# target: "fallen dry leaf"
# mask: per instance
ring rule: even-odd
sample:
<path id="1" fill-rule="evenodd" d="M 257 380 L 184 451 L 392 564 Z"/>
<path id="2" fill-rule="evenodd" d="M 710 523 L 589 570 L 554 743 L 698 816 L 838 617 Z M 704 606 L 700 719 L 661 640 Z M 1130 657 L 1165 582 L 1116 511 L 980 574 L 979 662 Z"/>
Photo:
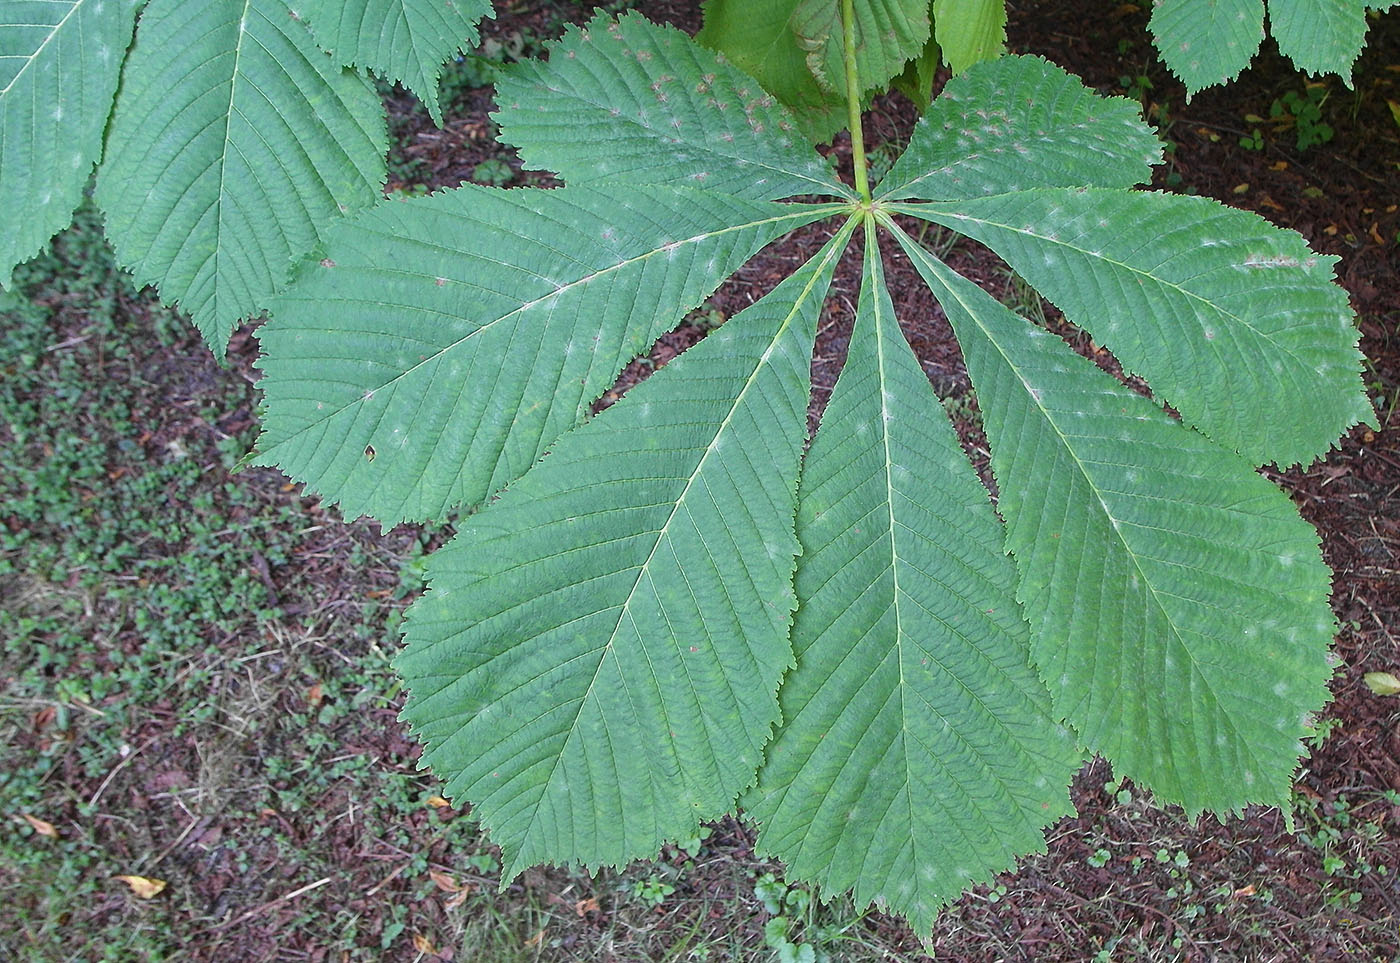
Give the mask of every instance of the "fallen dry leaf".
<path id="1" fill-rule="evenodd" d="M 415 933 L 412 937 L 412 942 L 415 949 L 421 953 L 434 956 L 438 955 L 436 949 L 430 940 L 421 934 Z"/>
<path id="2" fill-rule="evenodd" d="M 22 818 L 40 835 L 51 838 L 59 838 L 59 833 L 55 826 L 51 823 L 28 814 L 23 814 Z"/>
<path id="3" fill-rule="evenodd" d="M 426 803 L 435 808 L 443 808 L 450 807 L 451 803 L 443 797 L 438 795 L 434 795 L 427 798 Z"/>
<path id="4" fill-rule="evenodd" d="M 532 937 L 525 941 L 524 946 L 531 948 L 537 947 L 541 945 L 546 930 L 543 928 Z"/>
<path id="5" fill-rule="evenodd" d="M 595 912 L 600 911 L 600 906 L 597 898 L 589 898 L 577 901 L 574 905 L 574 910 L 579 917 L 583 917 L 589 911 Z"/>
<path id="6" fill-rule="evenodd" d="M 1362 679 L 1374 694 L 1384 696 L 1400 694 L 1400 679 L 1390 672 L 1367 672 Z"/>
<path id="7" fill-rule="evenodd" d="M 125 883 L 137 898 L 145 900 L 152 899 L 166 888 L 167 882 L 161 879 L 132 875 L 118 875 L 112 877 Z"/>
<path id="8" fill-rule="evenodd" d="M 462 890 L 461 885 L 457 883 L 453 877 L 446 873 L 436 870 L 429 870 L 429 875 L 434 884 L 442 891 L 450 893 L 456 893 Z"/>
<path id="9" fill-rule="evenodd" d="M 1255 895 L 1256 890 L 1254 884 L 1249 884 L 1233 891 L 1232 896 L 1236 898 L 1242 898 Z"/>

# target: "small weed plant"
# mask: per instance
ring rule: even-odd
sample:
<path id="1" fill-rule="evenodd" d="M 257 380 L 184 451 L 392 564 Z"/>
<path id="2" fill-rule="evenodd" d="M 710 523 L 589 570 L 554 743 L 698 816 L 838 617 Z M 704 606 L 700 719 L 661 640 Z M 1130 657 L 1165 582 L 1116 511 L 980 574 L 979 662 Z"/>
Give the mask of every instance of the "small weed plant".
<path id="1" fill-rule="evenodd" d="M 0 196 L 22 199 L 0 247 L 6 272 L 64 224 L 96 162 L 96 200 L 120 262 L 185 310 L 217 351 L 239 319 L 260 311 L 265 420 L 252 462 L 280 468 L 344 511 L 389 525 L 467 510 L 454 539 L 424 563 L 430 591 L 410 608 L 398 668 L 411 693 L 403 713 L 449 796 L 465 801 L 503 851 L 503 882 L 538 862 L 617 865 L 699 837 L 701 823 L 741 808 L 757 827 L 757 852 L 784 861 L 791 879 L 890 908 L 927 934 L 940 905 L 1045 846 L 1043 828 L 1071 809 L 1066 786 L 1088 751 L 1190 815 L 1289 803 L 1292 773 L 1327 695 L 1330 579 L 1314 531 L 1257 467 L 1310 462 L 1371 412 L 1361 381 L 1356 328 L 1330 259 L 1258 217 L 1202 198 L 1142 191 L 1163 149 L 1132 100 L 1101 97 L 1038 56 L 1000 56 L 1006 10 L 997 0 L 710 0 L 699 41 L 636 14 L 601 14 L 498 76 L 496 121 L 527 167 L 558 174 L 559 190 L 468 185 L 430 196 L 383 201 L 385 118 L 362 66 L 417 90 L 436 119 L 438 65 L 474 44 L 485 2 L 71 0 L 4 6 Z M 885 279 L 885 257 L 906 257 L 952 324 L 976 394 L 998 496 L 984 487 L 902 332 Z M 623 368 L 768 244 L 816 224 L 826 243 L 786 279 L 599 415 L 590 412 Z M 1194 90 L 1234 74 L 1258 45 L 1265 5 L 1181 0 L 1157 5 L 1152 29 L 1169 63 Z M 1154 392 L 1138 393 L 975 285 L 915 238 L 926 225 L 983 243 Z M 1272 0 L 1272 33 L 1305 69 L 1348 70 L 1365 28 L 1365 4 Z M 812 349 L 835 267 L 852 250 L 862 278 L 846 360 L 814 438 L 806 439 Z M 928 106 L 907 147 L 872 184 L 860 126 L 865 99 L 893 84 Z M 854 179 L 842 182 L 812 144 L 849 130 Z M 800 961 L 816 951 L 774 928 L 777 951 Z M 1323 6 L 1351 33 L 1324 31 L 1301 12 Z M 931 82 L 941 61 L 957 73 L 934 99 Z"/>

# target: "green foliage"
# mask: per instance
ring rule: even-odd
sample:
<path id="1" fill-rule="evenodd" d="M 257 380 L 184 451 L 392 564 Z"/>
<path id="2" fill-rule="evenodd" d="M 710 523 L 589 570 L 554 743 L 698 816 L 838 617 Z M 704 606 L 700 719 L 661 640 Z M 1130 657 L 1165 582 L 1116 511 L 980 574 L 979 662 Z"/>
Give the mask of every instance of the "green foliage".
<path id="1" fill-rule="evenodd" d="M 1279 124 L 1292 125 L 1297 149 L 1302 152 L 1313 146 L 1331 141 L 1334 135 L 1334 129 L 1322 119 L 1322 105 L 1327 99 L 1326 86 L 1319 84 L 1308 84 L 1301 91 L 1288 91 L 1280 98 L 1274 100 L 1270 108 L 1270 119 Z"/>
<path id="2" fill-rule="evenodd" d="M 705 26 L 696 38 L 703 44 L 719 50 L 791 110 L 801 131 L 814 141 L 826 141 L 847 125 L 847 92 L 840 3 L 827 0 L 705 0 Z M 933 74 L 940 60 L 959 73 L 973 64 L 999 55 L 1005 42 L 1005 0 L 865 0 L 854 5 L 855 65 L 862 97 L 887 87 L 896 77 L 921 106 L 927 105 Z"/>
<path id="3" fill-rule="evenodd" d="M 1265 0 L 1162 0 L 1154 5 L 1149 28 L 1165 63 L 1186 85 L 1189 96 L 1202 89 L 1236 78 L 1255 56 L 1264 37 Z M 1349 85 L 1353 65 L 1365 44 L 1367 10 L 1383 10 L 1394 5 L 1392 0 L 1268 0 L 1269 31 L 1281 51 L 1299 69 L 1312 74 L 1339 74 Z"/>
<path id="4" fill-rule="evenodd" d="M 7 210 L 5 231 L 0 236 L 0 286 L 9 286 L 14 265 L 36 254 L 52 235 L 68 224 L 101 150 L 103 135 L 139 4 L 136 0 L 67 0 L 63 2 L 6 0 L 0 3 L 0 195 Z"/>
<path id="5" fill-rule="evenodd" d="M 304 0 L 299 10 L 321 47 L 330 52 L 341 66 L 364 66 L 391 81 L 399 82 L 414 92 L 426 106 L 435 123 L 443 124 L 438 98 L 438 82 L 442 63 L 478 42 L 477 22 L 491 14 L 490 0 L 456 0 L 450 4 L 424 0 Z"/>
<path id="6" fill-rule="evenodd" d="M 706 37 L 726 58 L 640 16 L 597 16 L 500 80 L 496 120 L 528 168 L 554 171 L 567 186 L 551 191 L 476 186 L 370 206 L 382 179 L 383 127 L 366 80 L 337 66 L 347 60 L 431 91 L 439 60 L 473 38 L 469 13 L 431 21 L 417 3 L 355 3 L 311 32 L 276 0 L 184 4 L 155 0 L 145 9 L 113 114 L 96 194 L 120 259 L 190 309 L 209 342 L 220 348 L 236 318 L 270 307 L 260 338 L 266 419 L 254 462 L 279 467 L 346 512 L 392 523 L 465 514 L 452 541 L 404 577 L 431 587 L 411 608 L 398 667 L 411 691 L 403 715 L 425 744 L 423 757 L 501 846 L 505 881 L 539 861 L 613 866 L 700 838 L 700 823 L 742 807 L 758 826 L 758 849 L 821 890 L 892 908 L 927 933 L 940 906 L 1044 846 L 1043 828 L 1070 809 L 1066 788 L 1085 747 L 1189 814 L 1285 804 L 1310 719 L 1327 701 L 1330 578 L 1314 532 L 1256 466 L 1309 462 L 1370 412 L 1360 378 L 1356 329 L 1331 267 L 1296 235 L 1207 200 L 1139 191 L 1162 149 L 1130 100 L 1100 98 L 1039 57 L 973 62 L 998 46 L 1000 4 L 865 0 L 845 22 L 816 0 L 707 4 Z M 951 322 L 967 362 L 990 446 L 996 502 L 972 466 L 903 334 L 884 280 L 883 246 L 909 258 Z M 770 242 L 813 224 L 827 240 L 804 265 L 599 415 L 592 410 L 622 370 Z M 906 217 L 983 242 L 1161 396 L 1139 394 L 967 280 L 908 233 Z M 930 41 L 964 72 L 950 81 L 871 196 L 857 117 L 844 101 L 927 61 Z M 814 438 L 807 439 L 811 354 L 832 276 L 858 231 L 863 249 L 855 322 L 844 367 Z M 808 142 L 853 119 L 857 190 L 840 183 Z M 775 923 L 772 946 L 794 960 L 816 955 Z"/>
<path id="7" fill-rule="evenodd" d="M 344 508 L 389 523 L 473 507 L 450 544 L 427 560 L 428 594 L 411 608 L 399 668 L 412 691 L 404 715 L 426 744 L 424 757 L 502 846 L 506 879 L 540 860 L 617 865 L 695 836 L 700 822 L 742 805 L 759 826 L 759 849 L 823 889 L 890 906 L 927 931 L 940 904 L 1043 846 L 1042 827 L 1069 809 L 1065 789 L 1084 744 L 1189 813 L 1284 803 L 1310 714 L 1326 701 L 1329 578 L 1312 531 L 1254 465 L 1308 461 L 1367 413 L 1354 325 L 1330 267 L 1295 235 L 1209 201 L 1136 191 L 1162 150 L 1128 100 L 1098 98 L 1045 60 L 1019 56 L 974 66 L 950 82 L 869 202 L 855 198 L 792 133 L 793 118 L 749 78 L 669 28 L 601 15 L 501 82 L 497 120 L 528 166 L 558 172 L 566 188 L 501 192 L 475 186 L 384 206 L 338 225 L 279 300 L 262 334 L 268 419 L 257 460 L 280 465 Z M 978 394 L 999 492 L 996 512 L 902 335 L 883 281 L 880 232 L 892 233 L 953 322 Z M 588 413 L 626 361 L 699 306 L 725 276 L 787 230 L 833 218 L 827 244 L 789 278 L 595 418 Z M 895 213 L 982 240 L 1163 395 L 1181 421 L 996 302 L 910 238 Z M 865 241 L 861 291 L 846 366 L 804 458 L 809 366 L 818 315 L 834 265 L 858 229 Z"/>
<path id="8" fill-rule="evenodd" d="M 364 0 L 351 4 L 307 3 L 316 33 L 283 0 L 213 0 L 209 3 L 121 0 L 6 0 L 0 7 L 0 194 L 15 215 L 0 244 L 0 283 L 68 222 L 99 159 L 96 196 L 120 261 L 142 283 L 155 284 L 166 303 L 184 306 L 213 350 L 221 352 L 236 322 L 259 312 L 285 282 L 291 266 L 320 239 L 331 222 L 381 199 L 387 144 L 383 109 L 367 80 L 339 64 L 362 64 L 423 94 L 436 119 L 439 63 L 476 39 L 475 21 L 490 10 L 484 0 L 444 6 L 422 0 Z M 335 60 L 317 47 L 317 39 L 335 48 Z"/>

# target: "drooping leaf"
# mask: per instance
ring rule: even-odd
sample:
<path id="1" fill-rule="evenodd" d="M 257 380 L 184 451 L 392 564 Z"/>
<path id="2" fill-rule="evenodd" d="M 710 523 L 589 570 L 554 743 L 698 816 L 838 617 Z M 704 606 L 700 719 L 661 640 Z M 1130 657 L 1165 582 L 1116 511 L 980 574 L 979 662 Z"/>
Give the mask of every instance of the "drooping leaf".
<path id="1" fill-rule="evenodd" d="M 1162 144 L 1142 121 L 1140 104 L 1125 98 L 1102 98 L 1085 88 L 1080 80 L 1040 57 L 1008 56 L 972 67 L 949 81 L 926 115 L 917 124 L 908 147 L 879 185 L 877 198 L 959 199 L 1034 187 L 1093 185 L 1127 187 L 1146 182 L 1162 155 Z"/>
<path id="2" fill-rule="evenodd" d="M 1039 189 L 920 208 L 917 213 L 987 244 L 1078 324 L 1115 353 L 1129 371 L 1141 374 L 1189 423 L 1258 464 L 1306 462 L 1326 451 L 1341 432 L 1374 416 L 1360 378 L 1359 338 L 1344 291 L 1332 282 L 1334 258 L 1314 254 L 1298 234 L 1277 229 L 1259 217 L 1200 197 L 1094 189 Z M 1319 396 L 1337 400 L 1335 404 L 1316 405 Z"/>
<path id="3" fill-rule="evenodd" d="M 1194 814 L 1237 810 L 1249 803 L 1286 806 L 1309 717 L 1328 700 L 1326 652 L 1336 626 L 1328 604 L 1330 573 L 1321 558 L 1317 536 L 1282 492 L 1255 473 L 1250 464 L 1174 420 L 1151 401 L 1121 385 L 1055 337 L 1018 317 L 902 235 L 903 245 L 943 306 L 961 345 L 983 414 L 1011 552 L 1020 573 L 1018 594 L 1031 624 L 1033 658 L 1062 714 L 1089 747 L 1106 755 L 1119 771 Z"/>
<path id="4" fill-rule="evenodd" d="M 931 37 L 918 56 L 906 64 L 904 71 L 892 81 L 892 86 L 909 97 L 921 115 L 929 109 L 933 96 L 933 86 L 941 61 L 941 52 L 935 39 Z"/>
<path id="5" fill-rule="evenodd" d="M 1149 26 L 1156 46 L 1168 68 L 1186 85 L 1188 98 L 1202 89 L 1237 77 L 1258 51 L 1264 35 L 1264 0 L 1160 0 L 1153 8 Z"/>
<path id="6" fill-rule="evenodd" d="M 1269 28 L 1282 53 L 1290 58 L 1298 69 L 1311 73 L 1335 73 L 1351 84 L 1352 67 L 1364 44 L 1366 29 L 1366 0 L 1269 0 Z"/>
<path id="7" fill-rule="evenodd" d="M 704 0 L 704 27 L 694 38 L 706 47 L 719 51 L 791 110 L 802 132 L 815 144 L 827 141 L 846 124 L 843 95 L 823 88 L 812 73 L 807 60 L 808 50 L 798 43 L 794 20 L 801 0 Z"/>
<path id="8" fill-rule="evenodd" d="M 720 51 L 792 111 L 802 131 L 814 142 L 825 142 L 846 126 L 847 116 L 839 2 L 828 0 L 705 0 L 703 28 L 695 38 L 704 45 Z M 902 71 L 904 63 L 918 56 L 930 36 L 928 0 L 857 0 L 854 6 L 858 69 L 863 93 L 883 85 Z"/>
<path id="9" fill-rule="evenodd" d="M 505 880 L 538 861 L 616 864 L 655 853 L 664 841 L 694 835 L 698 822 L 724 814 L 753 776 L 778 711 L 775 692 L 792 655 L 786 635 L 794 602 L 791 579 L 797 546 L 792 524 L 817 316 L 837 257 L 850 234 L 848 226 L 796 274 L 593 421 L 563 437 L 548 457 L 481 513 L 472 516 L 430 564 L 431 589 L 408 618 L 408 647 L 397 661 L 411 691 L 404 715 L 427 745 L 422 760 L 447 781 L 445 794 L 465 797 L 505 854 Z"/>
<path id="10" fill-rule="evenodd" d="M 331 229 L 320 259 L 306 262 L 260 332 L 267 409 L 257 463 L 277 466 L 339 504 L 347 517 L 368 514 L 384 522 L 442 517 L 454 506 L 475 504 L 527 471 L 561 433 L 577 424 L 629 360 L 677 322 L 759 249 L 788 230 L 830 214 L 831 208 L 786 206 L 659 186 L 515 192 L 468 185 L 451 192 L 382 206 Z"/>
<path id="11" fill-rule="evenodd" d="M 459 51 L 468 50 L 478 42 L 477 22 L 493 14 L 489 0 L 299 0 L 298 13 L 307 20 L 318 43 L 333 54 L 340 65 L 365 67 L 412 90 L 425 105 L 435 123 L 442 125 L 438 88 L 442 64 Z"/>
<path id="12" fill-rule="evenodd" d="M 918 56 L 930 37 L 931 24 L 928 0 L 856 0 L 853 5 L 856 65 L 862 91 L 883 87 L 903 70 L 904 64 Z M 800 46 L 807 50 L 807 65 L 820 86 L 845 101 L 846 80 L 840 3 L 829 0 L 799 0 L 793 19 L 793 26 Z"/>
<path id="13" fill-rule="evenodd" d="M 0 201 L 6 209 L 4 230 L 0 232 L 0 287 L 8 287 L 14 265 L 38 253 L 53 234 L 68 225 L 102 149 L 102 137 L 134 26 L 137 0 L 0 0 Z"/>
<path id="14" fill-rule="evenodd" d="M 976 63 L 996 58 L 1002 52 L 1006 38 L 1006 0 L 933 0 L 932 9 L 934 36 L 942 50 L 944 60 L 956 75 Z"/>
<path id="15" fill-rule="evenodd" d="M 555 171 L 569 184 L 623 178 L 633 183 L 682 184 L 754 199 L 775 200 L 799 194 L 854 196 L 794 129 L 791 115 L 749 77 L 673 28 L 659 27 L 634 14 L 616 20 L 600 14 L 586 26 L 571 28 L 550 50 L 550 62 L 525 61 L 508 71 L 497 84 L 498 121 L 504 141 L 517 147 L 527 168 Z"/>
<path id="16" fill-rule="evenodd" d="M 758 851 L 783 860 L 791 877 L 816 880 L 827 893 L 851 889 L 859 905 L 875 900 L 907 917 L 919 933 L 931 930 L 936 910 L 970 884 L 1013 866 L 1017 856 L 1044 849 L 1043 826 L 1071 810 L 1065 787 L 1080 761 L 1073 742 L 1050 714 L 1048 693 L 1030 665 L 1027 629 L 1014 598 L 1015 570 L 999 547 L 1005 534 L 924 373 L 899 331 L 871 231 L 856 322 L 845 364 L 804 464 L 796 523 L 803 548 L 795 582 L 799 602 L 792 638 L 796 662 L 779 695 L 784 719 L 745 805 L 760 827 Z"/>
<path id="17" fill-rule="evenodd" d="M 166 302 L 182 304 L 215 352 L 221 352 L 236 321 L 263 308 L 285 280 L 293 261 L 313 246 L 326 226 L 345 212 L 370 205 L 381 196 L 387 140 L 383 109 L 365 80 L 337 66 L 279 0 L 214 0 L 199 3 L 153 0 L 142 13 L 137 39 L 126 63 L 95 194 L 107 217 L 106 227 L 119 259 L 141 282 L 155 284 Z"/>

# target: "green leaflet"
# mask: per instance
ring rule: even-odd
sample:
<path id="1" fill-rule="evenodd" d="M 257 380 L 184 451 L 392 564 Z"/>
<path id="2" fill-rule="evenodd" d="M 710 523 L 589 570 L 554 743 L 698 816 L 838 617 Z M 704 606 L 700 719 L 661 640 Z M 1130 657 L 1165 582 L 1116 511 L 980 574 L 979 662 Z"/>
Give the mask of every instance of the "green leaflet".
<path id="1" fill-rule="evenodd" d="M 137 39 L 126 64 L 95 193 L 119 259 L 143 283 L 155 283 L 165 301 L 183 305 L 215 352 L 221 354 L 235 322 L 263 308 L 284 281 L 294 259 L 312 247 L 325 226 L 347 211 L 369 206 L 381 196 L 387 138 L 382 107 L 365 80 L 336 66 L 279 0 L 214 0 L 198 3 L 152 0 L 141 16 Z"/>
<path id="2" fill-rule="evenodd" d="M 1163 60 L 1175 75 L 1186 85 L 1188 97 L 1206 87 L 1236 78 L 1257 53 L 1264 35 L 1264 0 L 1218 0 L 1208 3 L 1197 0 L 1162 0 L 1154 6 L 1148 26 Z"/>
<path id="3" fill-rule="evenodd" d="M 14 265 L 38 253 L 53 234 L 69 223 L 102 148 L 102 137 L 132 33 L 137 3 L 133 0 L 0 0 L 0 195 L 6 207 L 5 228 L 0 234 L 0 287 L 9 286 Z"/>
<path id="4" fill-rule="evenodd" d="M 1352 67 L 1363 46 L 1367 27 L 1365 15 L 1368 4 L 1365 0 L 1269 0 L 1269 20 L 1270 32 L 1282 53 L 1289 57 L 1298 69 L 1311 73 L 1336 73 L 1350 86 Z"/>
<path id="5" fill-rule="evenodd" d="M 502 139 L 518 148 L 527 168 L 556 171 L 569 185 L 617 177 L 636 183 L 678 183 L 753 199 L 775 200 L 800 194 L 854 196 L 794 129 L 792 116 L 750 78 L 673 28 L 659 27 L 632 13 L 615 22 L 601 13 L 585 27 L 569 28 L 560 42 L 551 46 L 549 64 L 526 60 L 508 71 L 496 85 Z"/>
<path id="6" fill-rule="evenodd" d="M 1008 56 L 989 63 L 977 64 L 949 82 L 915 129 L 908 147 L 878 186 L 877 199 L 960 199 L 1033 187 L 1074 187 L 1086 184 L 1127 188 L 1148 181 L 1152 166 L 1161 162 L 1162 144 L 1142 121 L 1140 104 L 1125 98 L 1102 98 L 1085 88 L 1080 80 L 1038 56 Z"/>
<path id="7" fill-rule="evenodd" d="M 482 512 L 469 518 L 430 564 L 431 589 L 409 615 L 406 650 L 396 662 L 411 691 L 403 716 L 427 744 L 422 760 L 447 781 L 446 794 L 465 797 L 506 855 L 503 883 L 538 861 L 617 865 L 656 852 L 664 841 L 693 835 L 699 821 L 722 815 L 752 778 L 778 710 L 774 692 L 792 657 L 786 634 L 793 605 L 791 578 L 797 547 L 792 524 L 816 320 L 836 259 L 850 235 L 849 223 L 816 257 L 769 294 L 590 423 L 563 437 L 546 459 Z"/>
<path id="8" fill-rule="evenodd" d="M 1118 770 L 1194 816 L 1203 810 L 1226 812 L 1255 802 L 1286 807 L 1309 718 L 1328 700 L 1326 652 L 1336 627 L 1328 603 L 1330 573 L 1321 558 L 1316 532 L 1302 520 L 1288 498 L 1241 459 L 1176 422 L 1151 401 L 1122 386 L 1055 337 L 1018 317 L 900 234 L 901 242 L 943 306 L 960 343 L 982 408 L 1010 551 L 1020 572 L 1018 595 L 1031 622 L 1033 656 L 1057 707 L 1089 747 L 1106 755 Z"/>
<path id="9" fill-rule="evenodd" d="M 493 13 L 489 0 L 299 0 L 299 14 L 309 22 L 315 40 L 345 66 L 363 66 L 412 90 L 425 105 L 436 124 L 443 125 L 437 91 L 442 63 L 458 52 L 467 50 L 478 42 L 477 22 Z"/>
<path id="10" fill-rule="evenodd" d="M 943 53 L 943 58 L 956 75 L 976 63 L 993 59 L 1001 54 L 1006 40 L 1005 28 L 1007 16 L 1005 0 L 932 0 L 934 36 Z"/>
<path id="11" fill-rule="evenodd" d="M 901 205 L 900 210 L 953 228 L 988 245 L 1079 325 L 1114 352 L 1129 371 L 1140 374 L 1193 426 L 1257 464 L 1308 462 L 1325 451 L 1346 428 L 1375 417 L 1361 387 L 1359 338 L 1344 290 L 1332 283 L 1334 258 L 1315 255 L 1297 233 L 1277 229 L 1258 216 L 1197 197 L 1084 188 L 1031 190 L 942 205 Z M 1345 404 L 1317 405 L 1317 397 L 1347 399 Z"/>
<path id="12" fill-rule="evenodd" d="M 883 86 L 902 71 L 905 63 L 917 57 L 930 37 L 931 22 L 928 0 L 855 0 L 853 7 L 855 17 L 856 61 L 862 92 Z M 792 21 L 798 44 L 807 51 L 807 66 L 820 86 L 844 102 L 846 85 L 840 0 L 799 0 Z"/>
<path id="13" fill-rule="evenodd" d="M 701 44 L 719 50 L 792 111 L 801 129 L 814 143 L 829 141 L 847 122 L 839 6 L 839 0 L 705 0 L 703 28 L 696 38 Z M 863 92 L 882 86 L 902 71 L 904 63 L 919 56 L 929 38 L 928 0 L 856 0 L 854 7 L 858 64 Z"/>
<path id="14" fill-rule="evenodd" d="M 348 518 L 367 513 L 389 526 L 405 519 L 442 518 L 453 506 L 474 505 L 527 471 L 558 436 L 578 423 L 627 362 L 675 324 L 766 243 L 795 227 L 831 214 L 831 206 L 787 206 L 660 186 L 507 191 L 468 185 L 436 196 L 382 205 L 331 230 L 318 260 L 307 260 L 259 333 L 267 410 L 256 463 L 277 466 L 339 504 Z"/>
<path id="15" fill-rule="evenodd" d="M 759 825 L 758 851 L 783 860 L 791 877 L 816 880 L 828 894 L 851 888 L 859 905 L 874 900 L 907 917 L 918 933 L 930 932 L 936 911 L 970 884 L 1011 867 L 1018 856 L 1045 848 L 1043 827 L 1071 810 L 1065 787 L 1080 761 L 1073 742 L 1050 715 L 1048 693 L 1030 665 L 1027 629 L 1014 596 L 1015 569 L 998 548 L 1005 533 L 893 314 L 873 231 L 868 231 L 860 300 L 847 359 L 803 468 L 797 526 L 803 550 L 796 576 L 798 604 L 792 639 L 796 663 L 779 692 L 784 724 L 776 734 L 745 806 Z"/>
<path id="16" fill-rule="evenodd" d="M 1264 0 L 1161 0 L 1155 6 L 1149 27 L 1164 61 L 1186 85 L 1189 96 L 1202 89 L 1235 78 L 1257 51 L 1263 35 Z M 1395 3 L 1369 0 L 1268 0 L 1269 33 L 1298 69 L 1313 73 L 1335 73 L 1350 85 L 1351 69 L 1365 43 L 1367 9 L 1386 10 Z"/>

